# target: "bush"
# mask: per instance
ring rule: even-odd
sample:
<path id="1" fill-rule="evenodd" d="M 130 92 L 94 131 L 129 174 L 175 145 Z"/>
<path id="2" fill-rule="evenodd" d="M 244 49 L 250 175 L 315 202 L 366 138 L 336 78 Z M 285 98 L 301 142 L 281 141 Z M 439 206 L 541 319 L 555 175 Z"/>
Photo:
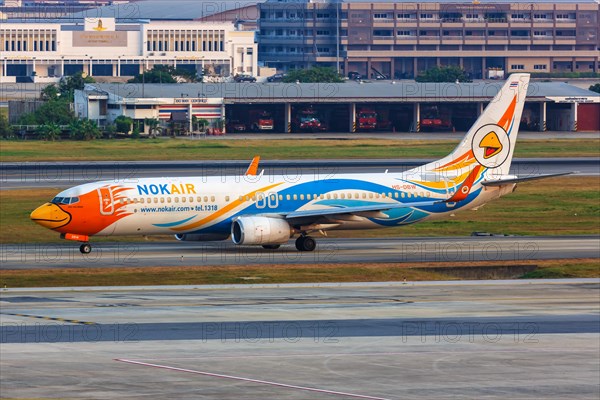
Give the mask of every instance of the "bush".
<path id="1" fill-rule="evenodd" d="M 418 82 L 464 82 L 470 82 L 473 81 L 469 78 L 467 73 L 461 68 L 457 66 L 446 66 L 438 67 L 436 66 L 419 74 L 415 80 Z"/>
<path id="2" fill-rule="evenodd" d="M 91 140 L 101 138 L 102 133 L 98 127 L 95 122 L 88 119 L 80 119 L 73 121 L 70 125 L 70 138 L 78 140 Z"/>
<path id="3" fill-rule="evenodd" d="M 116 132 L 120 133 L 129 134 L 131 130 L 133 122 L 133 119 L 129 117 L 121 115 L 122 116 L 118 116 L 115 120 Z"/>
<path id="4" fill-rule="evenodd" d="M 596 83 L 596 84 L 590 86 L 589 89 L 591 91 L 595 92 L 600 93 L 600 83 Z"/>
<path id="5" fill-rule="evenodd" d="M 55 124 L 51 123 L 47 125 L 41 125 L 37 127 L 36 132 L 37 136 L 42 140 L 49 141 L 54 141 L 60 138 L 62 132 L 61 127 Z"/>
<path id="6" fill-rule="evenodd" d="M 328 67 L 314 67 L 309 69 L 299 69 L 290 71 L 283 79 L 283 82 L 290 83 L 298 81 L 302 83 L 337 83 L 344 82 L 343 78 L 335 69 Z"/>
<path id="7" fill-rule="evenodd" d="M 0 137 L 5 139 L 9 139 L 14 138 L 14 131 L 12 127 L 9 123 L 7 118 L 3 115 L 0 115 Z"/>

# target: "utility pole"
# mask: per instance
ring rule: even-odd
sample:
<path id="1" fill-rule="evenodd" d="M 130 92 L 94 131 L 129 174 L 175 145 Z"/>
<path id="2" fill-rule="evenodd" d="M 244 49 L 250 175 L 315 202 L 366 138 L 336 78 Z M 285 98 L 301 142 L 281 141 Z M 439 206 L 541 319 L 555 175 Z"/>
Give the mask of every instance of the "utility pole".
<path id="1" fill-rule="evenodd" d="M 335 0 L 336 2 L 336 69 L 339 76 L 340 73 L 340 0 Z"/>

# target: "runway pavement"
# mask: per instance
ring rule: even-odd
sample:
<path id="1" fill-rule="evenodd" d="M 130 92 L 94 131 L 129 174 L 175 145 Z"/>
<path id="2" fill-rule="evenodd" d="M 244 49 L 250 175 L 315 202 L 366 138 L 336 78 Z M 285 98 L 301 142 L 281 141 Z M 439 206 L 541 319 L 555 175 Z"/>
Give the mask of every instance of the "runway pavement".
<path id="1" fill-rule="evenodd" d="M 0 374 L 3 398 L 113 398 L 250 399 L 413 399 L 485 398 L 490 399 L 597 399 L 600 395 L 600 343 L 597 338 L 600 332 L 600 280 L 443 282 L 261 286 L 130 288 L 13 289 L 0 291 Z"/>
<path id="2" fill-rule="evenodd" d="M 92 181 L 125 179 L 129 181 L 144 177 L 184 176 L 234 176 L 241 179 L 251 160 L 227 161 L 111 162 L 44 162 L 0 163 L 0 181 L 2 189 L 55 187 L 60 188 L 69 187 Z M 387 170 L 391 173 L 400 172 L 426 164 L 433 160 L 423 159 L 383 159 L 381 160 L 264 160 L 259 164 L 265 175 L 280 174 L 292 180 L 307 174 L 315 178 L 332 178 L 341 173 L 380 173 Z M 600 159 L 596 157 L 553 159 L 548 158 L 514 159 L 510 173 L 522 176 L 571 172 L 586 176 L 600 176 Z"/>
<path id="3" fill-rule="evenodd" d="M 12 269 L 35 269 L 92 267 L 96 268 L 113 267 L 246 265 L 285 264 L 424 262 L 498 261 L 507 265 L 517 264 L 522 260 L 588 258 L 599 258 L 600 236 L 514 237 L 475 237 L 404 238 L 398 237 L 348 239 L 344 238 L 317 238 L 317 250 L 313 252 L 297 252 L 292 241 L 277 250 L 266 250 L 261 247 L 233 245 L 229 240 L 221 242 L 169 242 L 93 243 L 93 252 L 88 255 L 80 254 L 78 243 L 0 245 L 1 270 Z"/>

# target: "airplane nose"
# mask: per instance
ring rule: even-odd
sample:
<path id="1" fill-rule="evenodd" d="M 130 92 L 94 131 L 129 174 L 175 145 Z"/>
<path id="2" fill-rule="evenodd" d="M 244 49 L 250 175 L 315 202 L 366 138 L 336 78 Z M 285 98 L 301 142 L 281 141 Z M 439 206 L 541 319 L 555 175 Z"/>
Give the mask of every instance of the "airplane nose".
<path id="1" fill-rule="evenodd" d="M 36 223 L 42 226 L 50 229 L 54 229 L 59 228 L 66 225 L 70 222 L 71 218 L 70 214 L 62 210 L 58 205 L 51 203 L 46 203 L 33 211 L 30 216 L 30 219 Z"/>

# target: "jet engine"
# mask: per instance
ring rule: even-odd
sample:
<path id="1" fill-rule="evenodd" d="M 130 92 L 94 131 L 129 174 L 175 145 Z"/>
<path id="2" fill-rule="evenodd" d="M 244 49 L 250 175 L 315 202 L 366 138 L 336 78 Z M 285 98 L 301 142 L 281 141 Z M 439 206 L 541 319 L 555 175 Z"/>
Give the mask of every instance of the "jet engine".
<path id="1" fill-rule="evenodd" d="M 293 230 L 289 224 L 283 219 L 257 216 L 237 217 L 233 222 L 231 232 L 233 242 L 238 245 L 259 245 L 282 244 L 286 243 L 293 234 Z"/>

